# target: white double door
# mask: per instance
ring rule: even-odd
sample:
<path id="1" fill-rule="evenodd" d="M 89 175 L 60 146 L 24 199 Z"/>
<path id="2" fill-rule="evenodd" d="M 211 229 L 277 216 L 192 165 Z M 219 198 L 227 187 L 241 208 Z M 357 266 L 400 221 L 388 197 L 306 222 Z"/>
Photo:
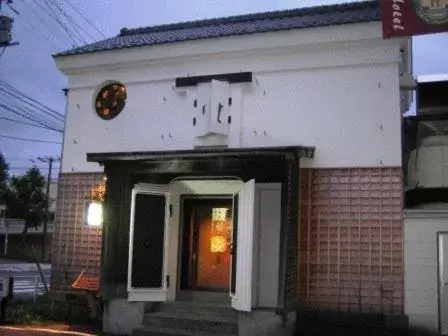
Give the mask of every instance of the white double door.
<path id="1" fill-rule="evenodd" d="M 176 253 L 170 253 L 170 233 L 179 231 L 179 215 L 172 212 L 179 212 L 180 206 L 173 207 L 172 201 L 178 202 L 179 197 L 173 197 L 171 185 L 140 184 L 132 190 L 128 276 L 128 297 L 130 301 L 167 301 L 171 293 L 175 293 L 177 284 L 176 280 L 177 274 L 173 274 L 171 265 L 174 261 L 177 265 Z M 229 284 L 232 307 L 240 311 L 250 311 L 252 306 L 253 250 L 255 193 L 255 180 L 251 180 L 246 183 L 232 181 L 232 187 L 227 187 L 227 191 L 233 198 L 232 239 L 233 248 L 230 266 L 230 275 L 231 283 Z M 225 182 L 220 182 L 216 189 L 209 187 L 213 185 L 210 181 L 206 181 L 204 192 L 219 194 L 223 194 L 219 188 L 225 186 Z M 196 190 L 201 192 L 200 188 Z"/>

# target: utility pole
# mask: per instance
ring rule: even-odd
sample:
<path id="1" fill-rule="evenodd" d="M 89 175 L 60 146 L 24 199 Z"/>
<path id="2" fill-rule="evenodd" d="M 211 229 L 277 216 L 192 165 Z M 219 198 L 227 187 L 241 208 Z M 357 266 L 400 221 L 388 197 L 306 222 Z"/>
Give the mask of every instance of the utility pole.
<path id="1" fill-rule="evenodd" d="M 44 219 L 43 230 L 43 240 L 41 254 L 42 252 L 42 259 L 44 259 L 45 255 L 45 246 L 48 224 L 49 210 L 50 196 L 49 198 L 50 191 L 50 187 L 53 165 L 54 161 L 60 161 L 60 158 L 50 157 L 51 156 L 46 156 L 44 157 L 38 157 L 37 159 L 42 162 L 44 163 L 48 163 L 49 165 L 46 187 L 46 207 L 45 212 L 46 214 Z"/>
<path id="2" fill-rule="evenodd" d="M 7 255 L 8 245 L 8 228 L 5 216 L 6 210 L 6 206 L 1 204 L 0 205 L 0 221 L 1 225 L 0 226 L 3 227 L 5 236 L 4 238 L 3 255 L 5 256 Z"/>
<path id="3" fill-rule="evenodd" d="M 21 14 L 17 10 L 13 8 L 12 3 L 13 5 L 13 0 L 0 0 L 0 48 L 3 48 L 0 52 L 0 57 L 3 55 L 7 47 L 15 46 L 19 44 L 18 42 L 14 42 L 12 34 L 14 20 L 11 16 L 7 15 L 5 11 L 2 11 L 2 5 L 8 6 L 9 9 L 17 15 Z"/>

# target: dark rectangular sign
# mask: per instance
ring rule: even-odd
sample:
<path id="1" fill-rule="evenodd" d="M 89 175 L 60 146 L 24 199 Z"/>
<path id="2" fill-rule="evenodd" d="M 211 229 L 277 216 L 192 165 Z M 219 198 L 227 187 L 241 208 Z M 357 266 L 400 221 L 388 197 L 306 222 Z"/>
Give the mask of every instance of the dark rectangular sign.
<path id="1" fill-rule="evenodd" d="M 407 37 L 448 31 L 448 0 L 381 0 L 383 34 L 383 38 L 402 37 Z"/>

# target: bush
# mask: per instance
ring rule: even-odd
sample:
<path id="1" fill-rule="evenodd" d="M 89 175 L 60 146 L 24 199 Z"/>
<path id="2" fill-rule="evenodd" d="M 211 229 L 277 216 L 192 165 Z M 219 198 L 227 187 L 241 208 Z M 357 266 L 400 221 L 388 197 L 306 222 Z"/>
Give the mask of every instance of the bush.
<path id="1" fill-rule="evenodd" d="M 6 312 L 6 319 L 8 323 L 15 324 L 24 324 L 28 325 L 43 324 L 59 322 L 79 323 L 84 324 L 88 323 L 88 313 L 86 307 L 75 306 L 66 302 L 57 302 L 51 301 L 46 294 L 33 301 L 13 301 L 8 304 Z"/>

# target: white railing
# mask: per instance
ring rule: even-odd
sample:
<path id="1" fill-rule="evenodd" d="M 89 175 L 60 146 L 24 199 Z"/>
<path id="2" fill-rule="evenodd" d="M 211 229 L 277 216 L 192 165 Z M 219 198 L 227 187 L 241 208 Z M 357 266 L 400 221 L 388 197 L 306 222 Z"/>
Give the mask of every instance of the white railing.
<path id="1" fill-rule="evenodd" d="M 14 296 L 22 297 L 25 296 L 27 297 L 31 295 L 34 301 L 39 296 L 45 293 L 46 289 L 44 284 L 40 275 L 32 275 L 28 276 L 22 275 L 14 276 Z M 50 287 L 50 276 L 45 275 L 45 280 L 48 290 Z"/>

